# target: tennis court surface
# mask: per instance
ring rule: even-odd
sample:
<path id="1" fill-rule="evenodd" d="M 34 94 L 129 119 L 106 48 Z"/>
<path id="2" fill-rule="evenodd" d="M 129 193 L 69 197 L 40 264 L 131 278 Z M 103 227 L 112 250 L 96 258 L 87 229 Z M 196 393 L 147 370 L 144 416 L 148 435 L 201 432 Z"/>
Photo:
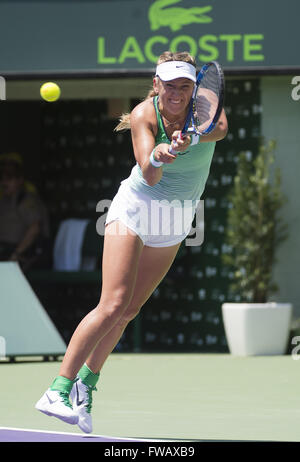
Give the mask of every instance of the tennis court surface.
<path id="1" fill-rule="evenodd" d="M 230 441 L 299 442 L 300 400 L 299 396 L 300 362 L 289 356 L 250 357 L 240 358 L 225 354 L 115 354 L 109 357 L 104 367 L 94 398 L 93 415 L 94 430 L 92 435 L 84 435 L 77 426 L 70 426 L 55 418 L 46 416 L 35 409 L 34 405 L 59 371 L 59 362 L 24 361 L 13 363 L 0 363 L 1 387 L 0 441 L 67 441 L 94 442 L 158 440 L 181 441 Z"/>
<path id="2" fill-rule="evenodd" d="M 115 442 L 122 443 L 141 442 L 145 442 L 148 440 L 139 439 L 110 437 L 105 435 L 91 435 L 79 434 L 68 432 L 59 432 L 35 430 L 28 429 L 14 428 L 0 427 L 0 442 L 48 442 L 46 443 L 55 442 L 90 442 L 111 443 Z M 158 440 L 150 440 L 155 442 Z"/>

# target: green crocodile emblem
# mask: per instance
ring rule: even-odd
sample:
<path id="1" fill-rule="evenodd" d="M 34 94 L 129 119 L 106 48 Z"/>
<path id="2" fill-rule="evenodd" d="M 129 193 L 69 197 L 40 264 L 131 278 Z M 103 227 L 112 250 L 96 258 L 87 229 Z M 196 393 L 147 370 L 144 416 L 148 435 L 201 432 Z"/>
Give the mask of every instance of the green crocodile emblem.
<path id="1" fill-rule="evenodd" d="M 155 31 L 162 27 L 169 27 L 174 32 L 180 30 L 184 26 L 194 23 L 212 23 L 212 18 L 205 14 L 212 10 L 212 6 L 186 8 L 180 7 L 173 7 L 165 8 L 165 7 L 176 4 L 183 0 L 156 0 L 149 9 L 148 14 L 151 30 Z"/>

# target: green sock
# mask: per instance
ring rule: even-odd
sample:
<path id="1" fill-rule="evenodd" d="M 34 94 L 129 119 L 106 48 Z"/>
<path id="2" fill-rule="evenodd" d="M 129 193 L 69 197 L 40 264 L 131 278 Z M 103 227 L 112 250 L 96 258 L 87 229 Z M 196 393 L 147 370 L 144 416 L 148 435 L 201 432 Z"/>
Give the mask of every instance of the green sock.
<path id="1" fill-rule="evenodd" d="M 55 378 L 50 388 L 52 389 L 50 390 L 54 390 L 70 393 L 74 383 L 75 382 L 63 376 L 59 376 Z"/>
<path id="2" fill-rule="evenodd" d="M 96 374 L 90 370 L 88 366 L 85 364 L 84 364 L 78 373 L 78 374 L 84 384 L 94 387 L 98 381 L 99 377 L 100 374 L 98 373 Z"/>

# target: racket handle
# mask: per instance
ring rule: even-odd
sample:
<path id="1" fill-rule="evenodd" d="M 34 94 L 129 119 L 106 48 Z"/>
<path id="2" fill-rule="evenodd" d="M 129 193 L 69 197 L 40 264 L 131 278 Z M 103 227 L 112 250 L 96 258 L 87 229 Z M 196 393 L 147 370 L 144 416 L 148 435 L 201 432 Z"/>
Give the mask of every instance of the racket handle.
<path id="1" fill-rule="evenodd" d="M 172 143 L 169 149 L 169 152 L 174 155 L 176 155 L 179 153 L 172 148 Z M 177 138 L 177 140 L 184 139 L 184 135 L 181 134 L 183 133 L 180 133 Z M 177 144 L 175 143 L 174 143 L 175 145 Z"/>
<path id="2" fill-rule="evenodd" d="M 174 155 L 177 155 L 179 153 L 173 149 L 171 145 L 170 144 L 169 153 L 170 153 Z"/>

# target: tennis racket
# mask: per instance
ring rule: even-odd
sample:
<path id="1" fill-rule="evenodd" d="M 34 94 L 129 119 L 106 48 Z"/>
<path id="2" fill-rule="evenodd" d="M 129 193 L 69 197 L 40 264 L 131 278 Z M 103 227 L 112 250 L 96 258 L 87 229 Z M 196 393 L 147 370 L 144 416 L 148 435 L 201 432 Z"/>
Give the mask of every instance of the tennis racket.
<path id="1" fill-rule="evenodd" d="M 199 72 L 197 78 L 193 95 L 190 102 L 189 111 L 182 131 L 180 137 L 183 138 L 187 135 L 194 134 L 204 136 L 212 132 L 215 128 L 220 116 L 223 107 L 224 99 L 224 88 L 225 88 L 223 71 L 220 66 L 215 60 L 204 65 Z M 170 152 L 174 154 L 179 154 L 170 147 Z"/>

